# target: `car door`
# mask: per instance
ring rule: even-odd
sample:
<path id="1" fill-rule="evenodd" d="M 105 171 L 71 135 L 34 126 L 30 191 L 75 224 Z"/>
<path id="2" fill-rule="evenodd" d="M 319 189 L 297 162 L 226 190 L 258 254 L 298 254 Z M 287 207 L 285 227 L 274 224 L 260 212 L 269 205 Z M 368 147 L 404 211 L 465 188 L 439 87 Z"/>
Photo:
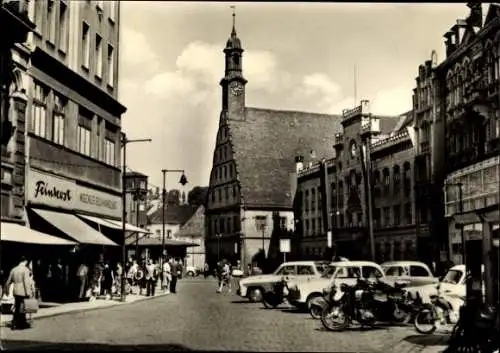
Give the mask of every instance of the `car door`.
<path id="1" fill-rule="evenodd" d="M 297 268 L 297 277 L 303 279 L 301 278 L 307 279 L 316 277 L 315 276 L 315 268 L 312 266 L 314 265 L 298 265 Z"/>
<path id="2" fill-rule="evenodd" d="M 427 268 L 421 265 L 416 265 L 414 264 L 410 266 L 410 285 L 413 286 L 420 286 L 435 283 L 437 283 L 437 279 L 433 276 Z"/>
<path id="3" fill-rule="evenodd" d="M 277 275 L 286 276 L 289 278 L 295 278 L 297 275 L 297 266 L 295 265 L 282 265 L 281 269 L 276 273 Z"/>

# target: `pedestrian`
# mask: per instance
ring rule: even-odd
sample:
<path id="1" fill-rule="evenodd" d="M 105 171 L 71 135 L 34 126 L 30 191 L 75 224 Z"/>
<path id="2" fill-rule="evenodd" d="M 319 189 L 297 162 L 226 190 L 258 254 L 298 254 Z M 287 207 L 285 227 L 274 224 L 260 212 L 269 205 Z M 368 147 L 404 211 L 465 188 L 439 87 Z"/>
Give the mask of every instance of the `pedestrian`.
<path id="1" fill-rule="evenodd" d="M 146 270 L 145 278 L 146 280 L 146 296 L 154 296 L 155 294 L 155 271 L 156 267 L 154 263 L 153 263 L 151 259 L 148 259 Z"/>
<path id="2" fill-rule="evenodd" d="M 210 274 L 210 269 L 208 263 L 205 263 L 204 268 L 204 278 L 207 279 Z"/>
<path id="3" fill-rule="evenodd" d="M 221 293 L 223 289 L 224 285 L 228 287 L 228 293 L 231 293 L 231 268 L 228 261 L 225 259 L 223 259 L 221 265 L 221 271 L 219 289 L 218 287 L 217 293 Z"/>
<path id="4" fill-rule="evenodd" d="M 89 270 L 87 264 L 86 266 L 85 261 L 82 261 L 82 262 L 77 270 L 77 280 L 78 298 L 77 296 L 78 301 L 83 301 L 85 298 L 86 290 L 88 279 L 88 274 Z"/>
<path id="5" fill-rule="evenodd" d="M 113 283 L 114 283 L 114 275 L 112 270 L 108 262 L 106 262 L 104 266 L 102 277 L 102 290 L 103 288 L 102 294 L 105 295 L 106 299 L 107 300 L 111 299 Z"/>
<path id="6" fill-rule="evenodd" d="M 172 258 L 171 261 L 170 266 L 171 264 L 171 274 L 170 289 L 170 293 L 176 293 L 176 288 L 178 277 L 179 271 L 180 273 L 180 268 L 177 262 L 177 261 Z"/>
<path id="7" fill-rule="evenodd" d="M 133 261 L 127 272 L 127 282 L 128 280 L 130 291 L 129 289 L 129 294 L 132 293 L 132 288 L 136 286 L 136 279 L 135 279 L 138 269 L 138 265 L 136 260 L 133 260 Z"/>
<path id="8" fill-rule="evenodd" d="M 247 266 L 247 276 L 252 276 L 253 272 L 252 265 L 249 263 Z"/>
<path id="9" fill-rule="evenodd" d="M 6 282 L 5 287 L 8 291 L 11 283 L 13 284 L 14 306 L 14 311 L 12 323 L 12 329 L 25 329 L 30 327 L 27 321 L 26 315 L 23 310 L 24 302 L 25 299 L 34 297 L 33 283 L 30 277 L 31 276 L 29 268 L 27 266 L 28 262 L 26 257 L 22 256 L 18 265 L 12 269 Z"/>
<path id="10" fill-rule="evenodd" d="M 58 258 L 55 266 L 53 266 L 52 276 L 55 295 L 55 300 L 57 303 L 61 303 L 66 300 L 65 295 L 64 271 L 61 259 L 59 258 Z"/>
<path id="11" fill-rule="evenodd" d="M 142 260 L 140 265 L 138 265 L 138 267 L 136 275 L 136 284 L 138 285 L 139 291 L 139 295 L 142 295 L 143 291 L 146 287 L 146 282 L 145 275 L 146 271 L 145 266 L 146 268 L 145 260 Z"/>
<path id="12" fill-rule="evenodd" d="M 172 277 L 171 272 L 171 265 L 169 261 L 169 259 L 165 258 L 163 265 L 162 272 L 162 289 L 165 294 L 169 294 L 170 292 L 169 286 Z"/>

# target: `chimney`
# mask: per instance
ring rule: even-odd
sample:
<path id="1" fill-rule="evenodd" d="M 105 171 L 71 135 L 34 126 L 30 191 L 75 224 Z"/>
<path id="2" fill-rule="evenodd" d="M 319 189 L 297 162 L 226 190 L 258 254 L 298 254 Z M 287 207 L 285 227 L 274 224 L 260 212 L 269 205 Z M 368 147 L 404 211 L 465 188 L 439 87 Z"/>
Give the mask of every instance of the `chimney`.
<path id="1" fill-rule="evenodd" d="M 471 2 L 467 3 L 467 7 L 469 7 L 470 11 L 469 17 L 466 20 L 467 24 L 473 27 L 476 27 L 481 28 L 483 23 L 482 8 L 482 4 L 479 2 Z"/>
<path id="2" fill-rule="evenodd" d="M 298 154 L 295 158 L 296 169 L 296 173 L 299 173 L 302 169 L 303 171 L 303 163 L 304 159 L 303 156 L 299 155 Z"/>

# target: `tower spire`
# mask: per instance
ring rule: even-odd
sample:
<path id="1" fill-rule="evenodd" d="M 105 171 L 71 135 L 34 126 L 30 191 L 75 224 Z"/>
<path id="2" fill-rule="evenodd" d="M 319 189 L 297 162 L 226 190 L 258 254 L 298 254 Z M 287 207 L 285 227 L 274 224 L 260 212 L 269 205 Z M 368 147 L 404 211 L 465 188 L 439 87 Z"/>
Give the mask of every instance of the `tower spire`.
<path id="1" fill-rule="evenodd" d="M 234 37 L 238 36 L 237 35 L 235 27 L 236 15 L 235 11 L 235 7 L 236 6 L 232 5 L 230 7 L 232 10 L 232 24 L 233 22 L 231 36 Z"/>

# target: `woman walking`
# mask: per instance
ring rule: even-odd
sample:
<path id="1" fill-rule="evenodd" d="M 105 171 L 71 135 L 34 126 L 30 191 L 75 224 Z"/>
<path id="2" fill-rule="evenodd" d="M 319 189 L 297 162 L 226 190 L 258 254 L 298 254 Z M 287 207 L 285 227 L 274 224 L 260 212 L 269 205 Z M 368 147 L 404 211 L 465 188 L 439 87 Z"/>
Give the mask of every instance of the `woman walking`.
<path id="1" fill-rule="evenodd" d="M 105 263 L 103 272 L 102 285 L 103 289 L 103 293 L 106 297 L 106 301 L 107 300 L 111 299 L 113 282 L 114 282 L 114 277 L 113 272 L 110 266 L 109 267 L 109 263 Z"/>

